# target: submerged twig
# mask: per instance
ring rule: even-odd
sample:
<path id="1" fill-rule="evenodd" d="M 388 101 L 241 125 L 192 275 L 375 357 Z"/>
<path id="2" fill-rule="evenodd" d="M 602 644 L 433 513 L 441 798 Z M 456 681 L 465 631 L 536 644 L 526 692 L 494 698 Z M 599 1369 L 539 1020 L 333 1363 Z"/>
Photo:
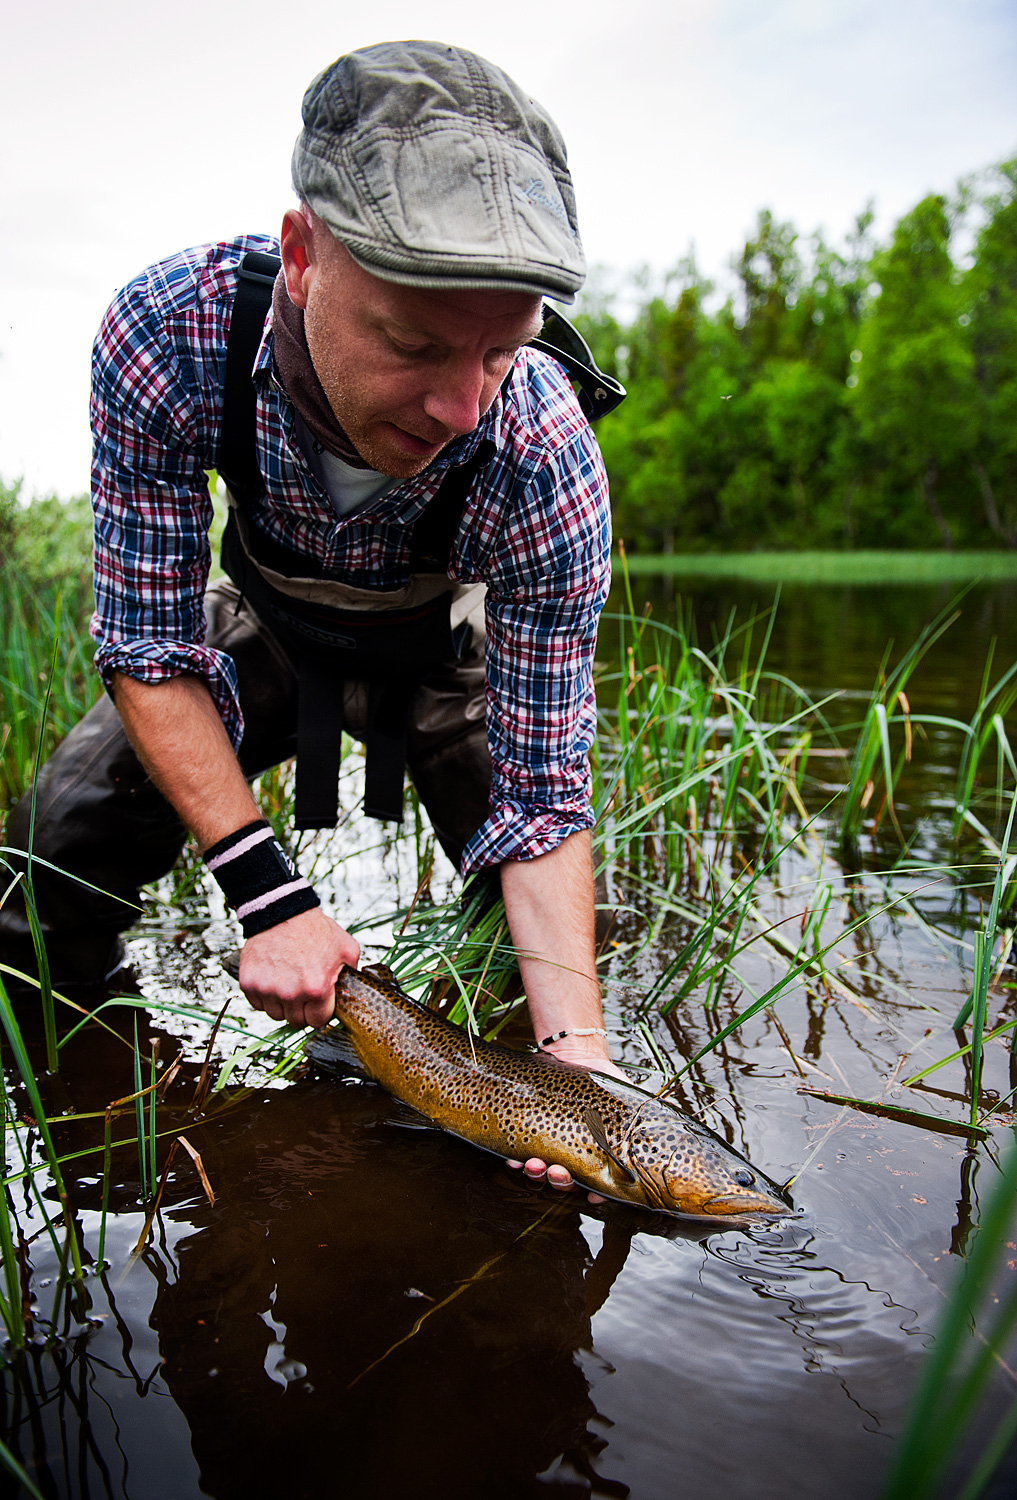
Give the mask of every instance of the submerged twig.
<path id="1" fill-rule="evenodd" d="M 346 1389 L 350 1390 L 393 1353 L 417 1334 L 428 1319 L 455 1300 L 487 1275 L 490 1270 L 507 1256 L 512 1248 L 546 1221 L 563 1210 L 565 1204 L 554 1204 L 524 1229 L 502 1250 L 486 1260 L 474 1273 L 459 1284 L 454 1291 L 421 1314 L 407 1334 L 399 1339 L 348 1383 Z"/>
<path id="2" fill-rule="evenodd" d="M 863 1112 L 947 1134 L 966 1137 L 974 1134 L 984 1139 L 992 1135 L 988 1128 L 976 1123 L 962 1123 L 899 1106 L 837 1094 L 800 1085 L 797 1092 L 831 1103 L 856 1109 Z"/>
<path id="3" fill-rule="evenodd" d="M 192 1112 L 200 1112 L 206 1102 L 211 1086 L 211 1057 L 217 1034 L 233 997 L 228 997 L 219 1012 L 210 1034 L 203 1062 L 190 1108 Z"/>
<path id="4" fill-rule="evenodd" d="M 216 1199 L 202 1162 L 202 1157 L 185 1137 L 181 1135 L 176 1138 L 177 1142 L 181 1145 L 191 1158 L 210 1206 L 214 1208 Z"/>

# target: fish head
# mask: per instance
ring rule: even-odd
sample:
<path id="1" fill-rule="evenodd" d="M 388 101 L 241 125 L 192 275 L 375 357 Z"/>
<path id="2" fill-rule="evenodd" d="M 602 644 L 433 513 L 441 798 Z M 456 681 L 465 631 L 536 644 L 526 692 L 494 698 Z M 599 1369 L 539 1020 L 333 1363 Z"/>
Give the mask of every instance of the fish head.
<path id="1" fill-rule="evenodd" d="M 732 1219 L 759 1215 L 784 1217 L 794 1209 L 787 1194 L 705 1127 L 684 1120 L 673 1130 L 636 1130 L 631 1141 L 631 1162 L 653 1204 L 662 1211 L 703 1217 Z"/>

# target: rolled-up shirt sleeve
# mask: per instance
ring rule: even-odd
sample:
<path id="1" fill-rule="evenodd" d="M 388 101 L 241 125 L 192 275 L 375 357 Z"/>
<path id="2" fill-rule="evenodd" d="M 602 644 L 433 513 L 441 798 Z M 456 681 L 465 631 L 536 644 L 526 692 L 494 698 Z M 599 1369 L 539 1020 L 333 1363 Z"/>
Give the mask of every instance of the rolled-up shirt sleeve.
<path id="1" fill-rule="evenodd" d="M 98 646 L 95 663 L 108 689 L 116 672 L 153 683 L 188 672 L 205 679 L 235 748 L 243 733 L 235 668 L 228 654 L 205 647 L 204 593 L 210 566 L 208 531 L 213 512 L 206 471 L 214 465 L 215 419 L 204 393 L 220 385 L 222 371 L 202 368 L 202 348 L 215 360 L 222 347 L 221 326 L 211 338 L 203 325 L 223 320 L 225 307 L 213 297 L 195 298 L 193 270 L 184 255 L 142 275 L 120 292 L 104 318 L 93 351 L 91 399 L 95 610 L 90 631 Z M 174 301 L 174 275 L 182 287 L 178 306 Z"/>
<path id="2" fill-rule="evenodd" d="M 526 860 L 553 850 L 570 835 L 593 825 L 588 757 L 596 731 L 596 707 L 592 671 L 598 620 L 610 583 L 610 521 L 606 477 L 597 444 L 589 427 L 580 419 L 572 435 L 525 484 L 509 512 L 487 567 L 487 731 L 492 760 L 491 811 L 464 851 L 462 866 L 464 876 L 508 860 Z"/>

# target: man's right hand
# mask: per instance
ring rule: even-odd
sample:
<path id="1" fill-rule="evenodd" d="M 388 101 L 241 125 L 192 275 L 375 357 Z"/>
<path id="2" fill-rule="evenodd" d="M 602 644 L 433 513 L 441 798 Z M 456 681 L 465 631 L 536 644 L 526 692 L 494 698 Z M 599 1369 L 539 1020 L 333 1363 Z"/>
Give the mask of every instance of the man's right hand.
<path id="1" fill-rule="evenodd" d="M 196 838 L 202 851 L 261 816 L 204 680 L 188 674 L 149 684 L 118 673 L 114 680 L 115 700 L 126 730 L 148 774 Z M 334 983 L 343 964 L 358 965 L 360 945 L 335 922 L 315 907 L 248 939 L 241 952 L 239 982 L 250 1004 L 275 1020 L 321 1028 L 334 1016 Z"/>
<path id="2" fill-rule="evenodd" d="M 358 966 L 360 946 L 341 926 L 315 907 L 246 940 L 240 955 L 239 984 L 251 1006 L 279 1022 L 284 1020 L 294 1027 L 310 1026 L 319 1029 L 332 1019 L 335 1007 L 334 994 L 336 978 L 343 965 Z"/>

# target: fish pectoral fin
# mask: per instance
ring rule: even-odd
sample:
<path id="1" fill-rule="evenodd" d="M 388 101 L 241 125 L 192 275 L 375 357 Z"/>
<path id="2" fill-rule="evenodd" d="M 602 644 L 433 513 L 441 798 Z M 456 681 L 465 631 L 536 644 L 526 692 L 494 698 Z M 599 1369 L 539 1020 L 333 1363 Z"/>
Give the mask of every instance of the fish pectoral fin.
<path id="1" fill-rule="evenodd" d="M 633 1182 L 637 1181 L 636 1174 L 622 1162 L 608 1142 L 604 1120 L 594 1105 L 584 1107 L 583 1114 L 586 1123 L 596 1143 L 616 1169 L 622 1174 L 625 1180 Z"/>
<path id="2" fill-rule="evenodd" d="M 325 1072 L 340 1076 L 353 1076 L 370 1079 L 371 1075 L 358 1054 L 352 1037 L 346 1029 L 338 1026 L 331 1026 L 312 1035 L 305 1044 L 304 1051 L 308 1058 Z"/>
<path id="3" fill-rule="evenodd" d="M 441 1128 L 427 1116 L 410 1105 L 398 1100 L 392 1099 L 390 1109 L 386 1118 L 385 1123 L 404 1129 L 417 1130 L 437 1130 Z"/>

